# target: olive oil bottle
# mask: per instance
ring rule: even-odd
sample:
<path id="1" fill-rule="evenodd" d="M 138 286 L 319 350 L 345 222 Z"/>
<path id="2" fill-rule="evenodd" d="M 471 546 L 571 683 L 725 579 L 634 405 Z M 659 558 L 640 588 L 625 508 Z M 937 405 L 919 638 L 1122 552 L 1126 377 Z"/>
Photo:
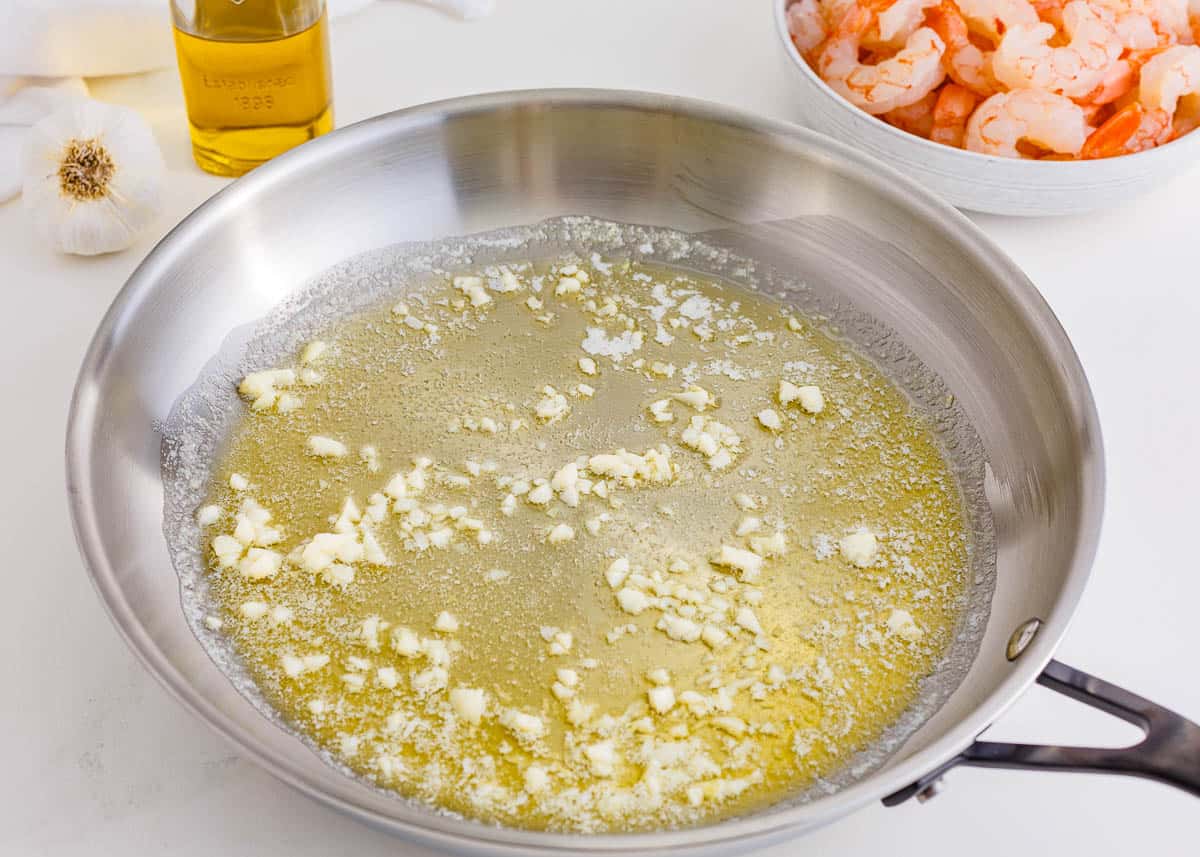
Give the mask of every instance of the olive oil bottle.
<path id="1" fill-rule="evenodd" d="M 187 109 L 194 159 L 207 172 L 225 176 L 238 176 L 284 151 L 333 129 L 332 93 L 325 0 L 171 0 L 178 62 Z"/>

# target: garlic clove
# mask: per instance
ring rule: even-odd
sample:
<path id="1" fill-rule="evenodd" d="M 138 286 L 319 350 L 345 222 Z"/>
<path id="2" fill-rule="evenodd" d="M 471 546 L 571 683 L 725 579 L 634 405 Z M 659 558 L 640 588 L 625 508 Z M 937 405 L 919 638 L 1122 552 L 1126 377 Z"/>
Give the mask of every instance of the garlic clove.
<path id="1" fill-rule="evenodd" d="M 66 106 L 31 127 L 26 143 L 24 161 L 23 203 L 36 229 L 56 250 L 89 256 L 128 248 L 160 211 L 166 164 L 151 131 L 140 115 L 130 109 L 89 100 Z"/>

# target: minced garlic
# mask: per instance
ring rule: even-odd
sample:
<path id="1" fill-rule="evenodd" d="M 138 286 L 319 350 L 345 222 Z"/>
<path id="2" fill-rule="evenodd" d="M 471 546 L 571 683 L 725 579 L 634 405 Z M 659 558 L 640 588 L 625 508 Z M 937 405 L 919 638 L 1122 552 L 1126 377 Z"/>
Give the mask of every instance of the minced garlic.
<path id="1" fill-rule="evenodd" d="M 270 703 L 337 760 L 381 786 L 484 821 L 570 831 L 625 831 L 697 824 L 768 805 L 839 769 L 854 749 L 870 744 L 906 707 L 952 635 L 965 560 L 957 493 L 932 435 L 877 370 L 766 297 L 601 256 L 557 265 L 507 264 L 451 275 L 323 332 L 278 367 L 248 372 L 238 386 L 248 417 L 195 520 L 211 571 L 206 629 L 228 635 Z"/>

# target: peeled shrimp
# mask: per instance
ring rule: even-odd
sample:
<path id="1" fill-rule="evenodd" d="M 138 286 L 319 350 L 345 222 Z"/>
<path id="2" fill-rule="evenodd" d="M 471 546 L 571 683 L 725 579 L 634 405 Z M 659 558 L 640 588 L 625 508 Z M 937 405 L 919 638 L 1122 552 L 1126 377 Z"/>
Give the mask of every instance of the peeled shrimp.
<path id="1" fill-rule="evenodd" d="M 854 106 L 906 132 L 946 145 L 997 156 L 1057 160 L 1106 157 L 1143 151 L 1200 128 L 1200 0 L 789 0 L 787 15 L 790 34 L 820 78 Z"/>
<path id="2" fill-rule="evenodd" d="M 1062 25 L 1062 10 L 1067 0 L 1030 0 L 1031 4 L 1034 8 L 1040 20 L 1052 24 L 1057 28 L 1061 29 Z"/>
<path id="3" fill-rule="evenodd" d="M 1066 97 L 1038 90 L 1026 89 L 992 95 L 972 113 L 966 125 L 964 145 L 967 150 L 1004 157 L 1022 158 L 1018 144 L 1024 141 L 1060 154 L 1079 155 L 1091 129 L 1087 124 L 1083 108 Z"/>
<path id="4" fill-rule="evenodd" d="M 1140 152 L 1169 142 L 1178 133 L 1174 119 L 1181 98 L 1200 95 L 1200 48 L 1195 45 L 1177 45 L 1158 52 L 1144 63 L 1142 68 L 1137 100 L 1118 111 L 1090 135 L 1082 151 L 1084 158 L 1100 158 Z"/>
<path id="5" fill-rule="evenodd" d="M 936 32 L 946 45 L 944 64 L 949 75 L 957 84 L 985 97 L 998 90 L 991 71 L 992 57 L 991 51 L 986 53 L 970 41 L 967 24 L 953 3 L 948 0 L 943 0 L 938 7 L 927 15 L 927 23 Z"/>
<path id="6" fill-rule="evenodd" d="M 1086 107 L 1096 107 L 1112 103 L 1128 94 L 1138 82 L 1138 76 L 1143 65 L 1166 48 L 1156 48 L 1149 50 L 1138 50 L 1130 51 L 1109 70 L 1095 89 L 1084 96 L 1075 100 Z"/>
<path id="7" fill-rule="evenodd" d="M 824 17 L 817 0 L 800 0 L 787 8 L 787 19 L 788 29 L 794 43 L 801 53 L 807 53 L 822 43 L 828 34 Z"/>
<path id="8" fill-rule="evenodd" d="M 1092 6 L 1109 9 L 1116 17 L 1118 30 L 1126 47 L 1137 50 L 1152 49 L 1161 45 L 1177 43 L 1189 43 L 1193 41 L 1188 22 L 1187 0 L 1089 0 Z"/>
<path id="9" fill-rule="evenodd" d="M 1116 22 L 1118 35 L 1124 47 L 1135 50 L 1146 50 L 1155 48 L 1159 45 L 1160 37 L 1153 20 L 1147 15 L 1132 12 L 1118 15 Z"/>
<path id="10" fill-rule="evenodd" d="M 1063 10 L 1064 28 L 1070 43 L 1060 47 L 1051 47 L 1048 43 L 1057 34 L 1053 25 L 1040 22 L 1032 26 L 1019 26 L 1007 31 L 993 56 L 992 69 L 997 80 L 1014 90 L 1028 88 L 1081 98 L 1097 87 L 1114 64 L 1120 60 L 1124 47 L 1116 26 L 1115 16 L 1110 10 L 1091 6 L 1084 0 L 1072 0 Z"/>
<path id="11" fill-rule="evenodd" d="M 941 62 L 945 47 L 943 42 L 931 28 L 923 27 L 914 32 L 896 55 L 875 65 L 865 65 L 859 62 L 860 39 L 872 25 L 873 15 L 866 8 L 854 7 L 845 16 L 834 33 L 820 50 L 816 64 L 818 74 L 836 91 L 857 107 L 875 116 L 919 101 L 941 83 L 945 75 Z"/>
<path id="12" fill-rule="evenodd" d="M 967 122 L 978 101 L 976 95 L 965 87 L 952 83 L 943 86 L 938 95 L 932 113 L 932 127 L 928 136 L 931 141 L 962 148 Z"/>
<path id="13" fill-rule="evenodd" d="M 857 4 L 857 0 L 819 0 L 819 5 L 828 23 L 832 26 L 836 27 L 848 11 Z"/>
<path id="14" fill-rule="evenodd" d="M 1139 101 L 1149 110 L 1161 109 L 1170 117 L 1174 117 L 1180 98 L 1200 95 L 1200 45 L 1179 45 L 1167 49 L 1149 59 L 1142 68 L 1139 89 Z"/>
<path id="15" fill-rule="evenodd" d="M 1193 45 L 1177 45 L 1153 53 L 1142 65 L 1137 99 L 1119 110 L 1090 135 L 1082 151 L 1084 158 L 1100 158 L 1135 153 L 1167 143 L 1179 133 L 1192 130 L 1190 118 L 1182 127 L 1177 127 L 1175 117 L 1181 98 L 1200 96 L 1200 47 Z"/>
<path id="16" fill-rule="evenodd" d="M 939 4 L 943 0 L 896 0 L 884 10 L 878 13 L 877 18 L 878 36 L 881 41 L 898 48 L 903 46 L 909 37 L 923 25 L 925 10 Z"/>
<path id="17" fill-rule="evenodd" d="M 1164 110 L 1146 110 L 1140 102 L 1134 101 L 1122 108 L 1090 134 L 1079 155 L 1084 159 L 1103 158 L 1139 152 L 1162 144 L 1170 140 L 1173 129 L 1169 118 Z"/>
<path id="18" fill-rule="evenodd" d="M 1135 11 L 1145 15 L 1152 21 L 1157 32 L 1168 41 L 1186 44 L 1193 44 L 1195 40 L 1189 20 L 1189 0 L 1130 0 Z"/>
<path id="19" fill-rule="evenodd" d="M 1136 66 L 1127 59 L 1122 59 L 1112 66 L 1095 88 L 1084 96 L 1075 100 L 1085 106 L 1094 108 L 1109 104 L 1126 95 L 1133 87 L 1136 81 Z"/>
<path id="20" fill-rule="evenodd" d="M 925 138 L 929 138 L 934 126 L 934 110 L 938 97 L 938 92 L 932 90 L 923 98 L 911 105 L 894 109 L 882 115 L 883 119 L 892 125 L 911 134 Z"/>
<path id="21" fill-rule="evenodd" d="M 1037 12 L 1032 4 L 1026 0 L 957 0 L 958 9 L 973 31 L 989 38 L 993 44 L 998 43 L 1004 34 L 1015 27 L 1036 25 L 1039 21 Z"/>
<path id="22" fill-rule="evenodd" d="M 871 49 L 887 49 L 893 53 L 903 48 L 911 35 L 922 26 L 925 9 L 938 4 L 942 0 L 818 0 L 827 28 L 834 29 L 845 19 L 848 13 L 857 11 L 861 7 L 871 15 L 871 23 L 860 36 L 860 46 Z"/>

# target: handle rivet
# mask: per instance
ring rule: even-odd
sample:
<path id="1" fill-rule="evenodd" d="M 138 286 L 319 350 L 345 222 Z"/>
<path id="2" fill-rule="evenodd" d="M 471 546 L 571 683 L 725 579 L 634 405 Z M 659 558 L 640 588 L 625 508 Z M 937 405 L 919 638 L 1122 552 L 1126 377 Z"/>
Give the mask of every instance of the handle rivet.
<path id="1" fill-rule="evenodd" d="M 1010 637 L 1006 649 L 1006 656 L 1009 661 L 1015 661 L 1034 639 L 1042 624 L 1041 620 L 1037 618 L 1031 618 L 1017 627 Z"/>
<path id="2" fill-rule="evenodd" d="M 916 794 L 916 798 L 919 803 L 923 804 L 931 800 L 943 791 L 945 787 L 945 782 L 943 778 L 939 777 L 928 784 Z"/>

